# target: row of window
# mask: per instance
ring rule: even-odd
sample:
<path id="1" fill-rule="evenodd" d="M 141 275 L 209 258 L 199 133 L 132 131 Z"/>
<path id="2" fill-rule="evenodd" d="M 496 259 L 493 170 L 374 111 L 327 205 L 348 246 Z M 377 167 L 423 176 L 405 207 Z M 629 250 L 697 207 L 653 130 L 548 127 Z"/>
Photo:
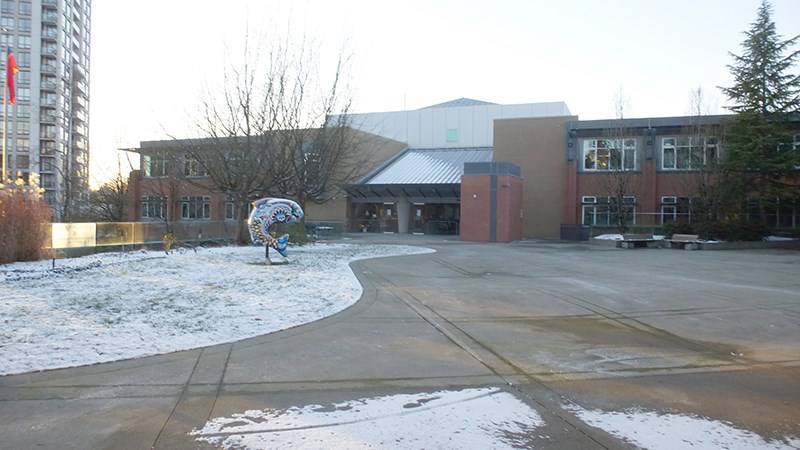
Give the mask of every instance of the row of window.
<path id="1" fill-rule="evenodd" d="M 181 213 L 181 219 L 186 220 L 211 220 L 211 198 L 208 196 L 183 196 L 180 203 Z M 167 196 L 141 196 L 141 218 L 146 219 L 163 219 L 167 217 L 169 201 Z M 232 220 L 236 219 L 238 211 L 238 204 L 230 199 L 225 202 L 225 220 Z"/>
<path id="2" fill-rule="evenodd" d="M 164 154 L 155 154 L 151 155 L 142 155 L 142 166 L 145 177 L 150 177 L 154 178 L 167 176 L 170 170 L 171 158 Z M 200 177 L 209 175 L 205 165 L 199 160 L 185 155 L 182 161 L 182 172 L 184 176 L 193 177 Z"/>
<path id="3" fill-rule="evenodd" d="M 622 205 L 615 205 L 612 197 L 605 197 L 583 196 L 582 201 L 582 209 L 583 225 L 604 226 L 616 226 L 620 217 L 624 218 L 627 225 L 636 225 L 636 204 L 635 197 L 624 197 Z M 665 196 L 661 198 L 661 207 L 659 213 L 661 225 L 673 222 L 698 222 L 698 208 L 693 207 L 693 199 L 689 197 Z M 797 228 L 800 224 L 800 199 L 777 199 L 775 204 L 768 207 L 766 213 L 768 226 L 776 228 Z M 750 206 L 752 217 L 758 216 L 758 203 L 753 202 Z"/>
<path id="4" fill-rule="evenodd" d="M 715 137 L 671 137 L 662 139 L 662 150 L 661 167 L 665 170 L 688 170 L 697 169 L 713 163 L 717 158 L 717 142 Z M 624 171 L 637 169 L 636 139 L 596 139 L 583 141 L 584 171 Z"/>
<path id="5" fill-rule="evenodd" d="M 696 170 L 713 165 L 719 157 L 717 139 L 713 137 L 666 137 L 662 139 L 661 154 L 661 169 L 666 170 Z M 588 139 L 583 141 L 583 171 L 624 171 L 637 169 L 637 162 L 636 139 Z M 800 147 L 800 135 L 796 135 L 791 145 L 794 150 Z"/>

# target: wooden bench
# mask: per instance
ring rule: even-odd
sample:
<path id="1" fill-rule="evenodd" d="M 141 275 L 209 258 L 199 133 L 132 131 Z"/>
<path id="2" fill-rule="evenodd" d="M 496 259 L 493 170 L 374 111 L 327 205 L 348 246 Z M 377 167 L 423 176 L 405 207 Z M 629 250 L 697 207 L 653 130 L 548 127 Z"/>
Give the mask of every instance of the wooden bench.
<path id="1" fill-rule="evenodd" d="M 618 241 L 618 247 L 631 249 L 636 248 L 649 247 L 656 242 L 652 234 L 623 234 L 623 239 L 620 241 Z"/>
<path id="2" fill-rule="evenodd" d="M 666 248 L 680 248 L 690 250 L 694 250 L 699 249 L 699 245 L 697 241 L 699 239 L 699 235 L 681 234 L 673 234 L 670 239 L 666 239 L 664 240 Z"/>

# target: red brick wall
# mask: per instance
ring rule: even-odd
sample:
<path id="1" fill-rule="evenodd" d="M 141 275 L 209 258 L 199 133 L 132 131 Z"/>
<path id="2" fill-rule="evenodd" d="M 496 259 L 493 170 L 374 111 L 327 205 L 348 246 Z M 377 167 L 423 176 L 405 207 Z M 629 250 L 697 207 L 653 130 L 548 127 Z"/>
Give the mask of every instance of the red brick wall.
<path id="1" fill-rule="evenodd" d="M 522 238 L 522 219 L 521 212 L 523 205 L 523 200 L 522 196 L 523 188 L 523 180 L 517 177 L 507 175 L 497 176 L 497 210 L 496 215 L 497 219 L 496 228 L 496 242 L 509 242 L 518 240 Z"/>
<path id="2" fill-rule="evenodd" d="M 461 181 L 461 211 L 460 234 L 461 240 L 470 241 L 488 242 L 490 237 L 490 204 L 491 176 L 462 176 Z"/>

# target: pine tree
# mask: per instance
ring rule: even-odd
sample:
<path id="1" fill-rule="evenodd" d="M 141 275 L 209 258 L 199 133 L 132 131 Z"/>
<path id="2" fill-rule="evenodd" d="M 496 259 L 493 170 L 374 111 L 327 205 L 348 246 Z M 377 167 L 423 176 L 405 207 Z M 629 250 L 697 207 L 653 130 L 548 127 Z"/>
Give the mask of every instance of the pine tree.
<path id="1" fill-rule="evenodd" d="M 787 199 L 797 198 L 800 194 L 798 187 L 798 168 L 800 164 L 800 153 L 793 146 L 792 119 L 796 120 L 800 105 L 800 75 L 790 73 L 800 52 L 791 50 L 800 36 L 783 41 L 777 33 L 771 14 L 771 4 L 764 0 L 759 8 L 757 19 L 745 33 L 746 37 L 742 44 L 743 53 L 739 55 L 731 53 L 735 63 L 728 66 L 734 78 L 734 86 L 721 89 L 734 104 L 728 108 L 737 115 L 726 125 L 725 136 L 724 184 L 730 206 L 739 209 L 739 214 L 748 212 L 748 200 L 757 202 L 759 215 L 763 224 L 767 226 L 767 214 L 775 209 L 780 198 Z"/>

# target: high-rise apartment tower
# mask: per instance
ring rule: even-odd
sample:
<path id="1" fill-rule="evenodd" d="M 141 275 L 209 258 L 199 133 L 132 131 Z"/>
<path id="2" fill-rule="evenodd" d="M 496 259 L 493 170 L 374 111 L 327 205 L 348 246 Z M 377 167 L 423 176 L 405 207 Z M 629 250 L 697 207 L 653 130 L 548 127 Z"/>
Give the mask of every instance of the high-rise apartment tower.
<path id="1" fill-rule="evenodd" d="M 15 77 L 16 102 L 13 106 L 5 102 L 6 167 L 11 174 L 21 173 L 24 179 L 32 173 L 39 174 L 41 187 L 45 189 L 45 199 L 52 207 L 55 220 L 70 221 L 86 202 L 89 191 L 89 82 L 91 27 L 91 0 L 0 0 L 1 23 L 2 67 L 5 80 L 7 48 L 12 48 L 20 70 Z M 3 98 L 8 99 L 8 91 L 6 87 Z"/>

